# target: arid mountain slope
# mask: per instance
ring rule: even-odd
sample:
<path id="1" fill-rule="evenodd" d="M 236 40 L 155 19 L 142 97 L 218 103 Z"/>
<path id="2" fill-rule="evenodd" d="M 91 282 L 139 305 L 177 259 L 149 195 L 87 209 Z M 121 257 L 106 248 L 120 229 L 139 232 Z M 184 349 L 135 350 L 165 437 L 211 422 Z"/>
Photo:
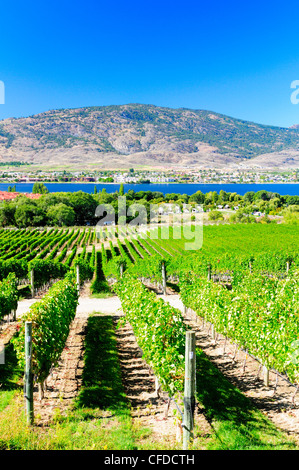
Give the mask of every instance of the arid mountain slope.
<path id="1" fill-rule="evenodd" d="M 130 104 L 126 105 L 54 110 L 24 118 L 0 120 L 0 161 L 25 161 L 48 166 L 68 165 L 81 167 L 95 165 L 106 168 L 152 167 L 163 168 L 194 167 L 213 167 L 217 168 L 256 167 L 273 168 L 277 167 L 290 168 L 299 167 L 299 129 L 295 126 L 288 129 L 257 124 L 236 119 L 209 111 L 165 108 L 151 105 Z"/>

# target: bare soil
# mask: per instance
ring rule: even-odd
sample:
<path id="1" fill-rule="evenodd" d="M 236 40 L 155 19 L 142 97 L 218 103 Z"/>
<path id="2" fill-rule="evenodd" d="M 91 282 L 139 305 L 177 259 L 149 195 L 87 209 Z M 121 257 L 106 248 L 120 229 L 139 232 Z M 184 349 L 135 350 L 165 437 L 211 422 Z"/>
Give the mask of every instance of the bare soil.
<path id="1" fill-rule="evenodd" d="M 172 400 L 169 404 L 168 395 L 161 391 L 157 392 L 155 384 L 156 379 L 150 367 L 142 357 L 142 353 L 136 341 L 132 328 L 128 322 L 123 327 L 117 329 L 117 343 L 122 373 L 124 390 L 131 405 L 131 413 L 132 417 L 138 424 L 152 430 L 152 439 L 156 441 L 162 441 L 167 439 L 169 443 L 173 446 L 180 437 L 180 422 L 174 413 L 175 405 Z"/>

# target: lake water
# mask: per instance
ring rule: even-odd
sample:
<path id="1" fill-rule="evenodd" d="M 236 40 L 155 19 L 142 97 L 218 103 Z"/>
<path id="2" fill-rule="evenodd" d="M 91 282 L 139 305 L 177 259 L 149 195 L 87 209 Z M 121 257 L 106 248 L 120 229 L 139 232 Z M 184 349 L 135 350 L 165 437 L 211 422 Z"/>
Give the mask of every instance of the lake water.
<path id="1" fill-rule="evenodd" d="M 202 184 L 192 183 L 188 184 L 180 183 L 165 183 L 157 184 L 154 183 L 150 184 L 124 184 L 124 188 L 125 192 L 132 188 L 135 191 L 158 191 L 164 194 L 171 193 L 175 193 L 191 195 L 199 190 L 205 193 L 212 191 L 219 193 L 221 189 L 228 192 L 235 192 L 242 196 L 249 191 L 253 191 L 266 190 L 272 192 L 276 192 L 282 195 L 299 195 L 299 183 L 289 184 L 238 184 Z M 81 190 L 88 193 L 93 193 L 96 185 L 98 192 L 105 188 L 109 194 L 119 190 L 120 184 L 90 183 L 44 183 L 50 192 L 75 192 Z M 23 192 L 32 193 L 33 183 L 16 183 L 16 192 Z M 6 191 L 9 186 L 13 186 L 13 183 L 5 184 L 0 184 L 0 191 Z"/>

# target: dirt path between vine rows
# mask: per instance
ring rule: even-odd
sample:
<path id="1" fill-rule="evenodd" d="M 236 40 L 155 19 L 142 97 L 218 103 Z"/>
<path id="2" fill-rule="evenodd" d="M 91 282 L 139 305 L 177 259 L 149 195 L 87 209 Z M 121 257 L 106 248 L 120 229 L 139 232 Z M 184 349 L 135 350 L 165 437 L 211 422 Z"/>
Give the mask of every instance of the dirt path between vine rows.
<path id="1" fill-rule="evenodd" d="M 235 352 L 234 345 L 225 342 L 225 354 L 223 354 L 224 338 L 219 336 L 216 343 L 209 334 L 209 325 L 204 325 L 188 310 L 185 316 L 186 321 L 196 332 L 197 344 L 224 375 L 265 414 L 273 421 L 276 426 L 294 438 L 299 445 L 299 394 L 292 400 L 296 389 L 280 377 L 276 385 L 276 375 L 270 372 L 270 386 L 265 388 L 261 375 L 257 376 L 260 366 L 251 356 L 247 357 L 245 371 L 243 371 L 245 352 L 239 351 L 235 361 L 232 360 Z M 115 323 L 123 316 L 119 299 L 115 296 L 104 299 L 90 299 L 88 286 L 82 291 L 76 316 L 71 326 L 68 339 L 58 365 L 52 372 L 47 380 L 47 386 L 44 399 L 40 402 L 37 389 L 34 393 L 34 406 L 37 425 L 45 426 L 57 415 L 65 413 L 78 393 L 82 382 L 84 347 L 84 342 L 88 317 L 94 312 L 113 316 Z M 155 377 L 142 357 L 131 327 L 127 322 L 123 327 L 116 329 L 117 342 L 125 392 L 131 405 L 133 420 L 152 430 L 152 438 L 167 442 L 171 446 L 175 445 L 177 436 L 180 432 L 177 416 L 181 416 L 173 400 L 166 415 L 167 397 L 163 393 L 158 398 L 155 388 Z M 198 407 L 195 418 L 202 435 L 211 434 L 211 427 Z M 178 294 L 164 296 L 158 295 L 173 306 L 183 311 L 183 306 Z M 15 328 L 15 321 L 2 331 L 2 335 Z"/>

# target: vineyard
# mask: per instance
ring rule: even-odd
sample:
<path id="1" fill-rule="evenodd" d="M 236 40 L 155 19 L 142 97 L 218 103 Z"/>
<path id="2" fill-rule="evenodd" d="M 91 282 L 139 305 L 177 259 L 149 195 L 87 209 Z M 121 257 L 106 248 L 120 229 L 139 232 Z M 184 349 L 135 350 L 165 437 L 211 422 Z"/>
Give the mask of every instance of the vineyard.
<path id="1" fill-rule="evenodd" d="M 46 379 L 59 360 L 75 317 L 81 289 L 86 282 L 90 282 L 90 292 L 96 295 L 113 292 L 120 300 L 125 320 L 130 324 L 143 357 L 156 377 L 156 391 L 162 390 L 171 399 L 175 400 L 180 412 L 183 408 L 180 401 L 184 390 L 185 348 L 186 333 L 190 328 L 185 320 L 184 311 L 191 311 L 202 324 L 208 324 L 214 340 L 220 335 L 235 346 L 236 350 L 242 350 L 256 359 L 269 378 L 269 371 L 274 371 L 294 386 L 295 394 L 299 385 L 299 250 L 299 236 L 296 226 L 252 224 L 248 225 L 234 224 L 230 225 L 210 225 L 203 228 L 203 244 L 200 250 L 185 250 L 186 240 L 181 227 L 159 227 L 145 232 L 123 227 L 108 227 L 95 231 L 93 227 L 14 229 L 0 229 L 0 317 L 3 326 L 7 322 L 16 325 L 9 343 L 13 345 L 20 368 L 25 368 L 26 322 L 32 323 L 32 371 L 42 399 Z M 17 319 L 16 313 L 19 300 L 24 297 L 37 299 L 25 315 Z M 164 300 L 157 293 L 165 294 L 170 290 L 178 295 L 184 307 L 183 311 Z"/>

